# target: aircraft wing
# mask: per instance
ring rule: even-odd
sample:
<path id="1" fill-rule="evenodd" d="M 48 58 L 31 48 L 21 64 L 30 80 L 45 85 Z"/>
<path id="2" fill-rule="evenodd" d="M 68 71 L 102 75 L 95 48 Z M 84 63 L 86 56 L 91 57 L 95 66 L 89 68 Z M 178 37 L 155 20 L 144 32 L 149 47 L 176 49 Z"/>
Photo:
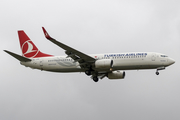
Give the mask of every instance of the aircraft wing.
<path id="1" fill-rule="evenodd" d="M 81 67 L 87 67 L 91 65 L 92 62 L 93 64 L 96 59 L 90 56 L 88 56 L 88 55 L 81 52 L 64 44 L 58 41 L 51 37 L 50 36 L 47 32 L 43 26 L 42 28 L 46 38 L 63 49 L 64 49 L 66 54 L 69 55 L 66 57 L 71 57 L 75 62 L 79 62 Z"/>

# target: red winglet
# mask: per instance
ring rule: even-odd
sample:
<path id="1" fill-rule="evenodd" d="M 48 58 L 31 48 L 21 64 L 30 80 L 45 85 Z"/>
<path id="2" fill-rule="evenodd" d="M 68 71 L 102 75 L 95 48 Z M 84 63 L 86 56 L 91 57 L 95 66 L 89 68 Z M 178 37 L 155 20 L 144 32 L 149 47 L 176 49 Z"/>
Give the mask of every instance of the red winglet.
<path id="1" fill-rule="evenodd" d="M 52 40 L 54 38 L 51 38 L 49 34 L 47 32 L 43 26 L 42 28 L 45 36 L 48 40 Z"/>

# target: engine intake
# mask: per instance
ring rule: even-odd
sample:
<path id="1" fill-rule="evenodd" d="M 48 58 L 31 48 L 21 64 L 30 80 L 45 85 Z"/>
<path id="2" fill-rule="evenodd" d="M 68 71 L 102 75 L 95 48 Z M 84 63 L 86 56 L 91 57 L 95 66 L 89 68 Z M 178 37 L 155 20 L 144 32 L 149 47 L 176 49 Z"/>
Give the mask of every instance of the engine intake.
<path id="1" fill-rule="evenodd" d="M 113 60 L 109 59 L 104 59 L 100 60 L 97 60 L 95 63 L 95 68 L 112 68 L 113 66 Z"/>
<path id="2" fill-rule="evenodd" d="M 108 78 L 111 79 L 124 79 L 125 75 L 125 72 L 123 71 L 113 71 L 112 73 L 108 73 Z"/>

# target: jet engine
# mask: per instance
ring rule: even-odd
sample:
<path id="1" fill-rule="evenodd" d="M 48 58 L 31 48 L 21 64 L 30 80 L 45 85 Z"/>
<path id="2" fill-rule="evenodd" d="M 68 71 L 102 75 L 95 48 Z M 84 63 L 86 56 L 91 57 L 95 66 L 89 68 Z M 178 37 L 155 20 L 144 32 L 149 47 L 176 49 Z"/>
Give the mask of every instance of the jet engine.
<path id="1" fill-rule="evenodd" d="M 113 67 L 113 60 L 109 59 L 104 59 L 100 60 L 97 60 L 95 63 L 95 68 L 109 68 Z"/>
<path id="2" fill-rule="evenodd" d="M 114 71 L 110 73 L 109 72 L 107 77 L 110 79 L 124 79 L 125 75 L 125 72 L 123 71 Z"/>

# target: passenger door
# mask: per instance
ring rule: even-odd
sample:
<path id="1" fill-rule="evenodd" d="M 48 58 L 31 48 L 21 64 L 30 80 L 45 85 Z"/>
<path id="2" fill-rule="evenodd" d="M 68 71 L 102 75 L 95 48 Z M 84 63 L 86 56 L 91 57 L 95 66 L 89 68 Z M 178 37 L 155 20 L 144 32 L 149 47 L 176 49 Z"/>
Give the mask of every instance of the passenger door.
<path id="1" fill-rule="evenodd" d="M 154 61 L 156 60 L 156 54 L 152 54 L 151 60 Z"/>

